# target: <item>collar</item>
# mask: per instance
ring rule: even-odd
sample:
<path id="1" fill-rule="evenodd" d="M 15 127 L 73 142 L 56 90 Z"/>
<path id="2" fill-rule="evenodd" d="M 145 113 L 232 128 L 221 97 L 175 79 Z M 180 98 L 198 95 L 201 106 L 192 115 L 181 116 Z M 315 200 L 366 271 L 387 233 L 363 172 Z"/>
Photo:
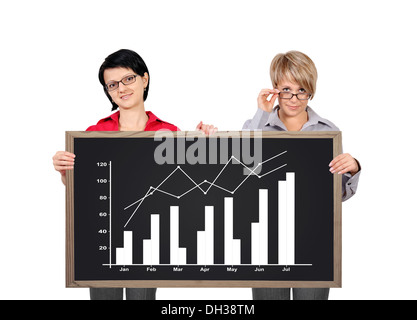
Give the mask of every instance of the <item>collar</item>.
<path id="1" fill-rule="evenodd" d="M 114 121 L 117 125 L 119 124 L 120 110 L 118 110 L 109 116 L 100 120 L 98 123 L 102 123 L 111 120 L 109 121 Z M 152 123 L 157 121 L 162 122 L 162 120 L 161 120 L 150 111 L 146 111 L 146 113 L 148 117 L 148 121 L 146 125 L 147 126 Z"/>
<path id="2" fill-rule="evenodd" d="M 308 120 L 303 126 L 301 130 L 302 130 L 309 126 L 316 125 L 319 123 L 322 123 L 327 125 L 332 128 L 332 124 L 327 120 L 319 116 L 311 107 L 307 106 L 306 111 L 308 114 Z M 273 110 L 273 111 L 270 115 L 265 125 L 268 126 L 276 126 L 286 131 L 288 131 L 285 125 L 278 116 L 278 112 L 279 106 L 276 106 Z"/>

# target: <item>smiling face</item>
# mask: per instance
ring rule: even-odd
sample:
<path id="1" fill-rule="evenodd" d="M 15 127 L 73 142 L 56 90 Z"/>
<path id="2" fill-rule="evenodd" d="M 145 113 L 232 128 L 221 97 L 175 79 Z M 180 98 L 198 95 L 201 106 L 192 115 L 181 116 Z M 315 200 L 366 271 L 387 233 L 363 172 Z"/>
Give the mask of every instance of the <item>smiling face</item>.
<path id="1" fill-rule="evenodd" d="M 144 91 L 148 84 L 148 75 L 146 72 L 143 77 L 139 76 L 136 77 L 136 81 L 127 85 L 126 85 L 119 81 L 123 80 L 126 84 L 125 78 L 129 76 L 136 76 L 136 74 L 133 70 L 129 68 L 118 67 L 116 68 L 110 68 L 105 70 L 103 74 L 104 80 L 106 84 L 108 84 L 114 81 L 119 82 L 118 88 L 112 91 L 108 91 L 109 94 L 113 101 L 118 105 L 120 109 L 129 109 L 145 105 L 144 104 Z M 131 80 L 132 78 L 128 79 Z"/>
<path id="2" fill-rule="evenodd" d="M 305 113 L 309 100 L 299 100 L 295 95 L 290 99 L 285 99 L 278 97 L 279 107 L 280 107 L 279 112 L 280 117 L 282 116 L 286 118 L 298 118 L 305 117 Z M 284 78 L 283 80 L 278 83 L 277 89 L 281 92 L 287 92 L 295 94 L 302 93 L 309 93 L 297 83 Z"/>

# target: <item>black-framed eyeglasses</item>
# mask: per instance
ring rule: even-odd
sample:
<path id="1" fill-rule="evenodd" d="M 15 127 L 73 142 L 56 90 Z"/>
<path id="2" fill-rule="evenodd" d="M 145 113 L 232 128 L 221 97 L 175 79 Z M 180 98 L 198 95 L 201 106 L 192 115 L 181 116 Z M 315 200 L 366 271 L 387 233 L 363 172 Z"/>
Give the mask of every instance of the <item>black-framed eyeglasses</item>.
<path id="1" fill-rule="evenodd" d="M 311 94 L 307 93 L 302 93 L 294 94 L 290 92 L 280 92 L 279 95 L 280 98 L 285 99 L 292 99 L 293 96 L 296 96 L 298 100 L 309 100 L 311 98 Z"/>
<path id="2" fill-rule="evenodd" d="M 109 92 L 118 89 L 119 85 L 120 82 L 124 84 L 124 85 L 128 85 L 132 84 L 136 81 L 136 77 L 138 77 L 138 75 L 127 75 L 119 81 L 111 81 L 105 85 L 106 90 Z"/>

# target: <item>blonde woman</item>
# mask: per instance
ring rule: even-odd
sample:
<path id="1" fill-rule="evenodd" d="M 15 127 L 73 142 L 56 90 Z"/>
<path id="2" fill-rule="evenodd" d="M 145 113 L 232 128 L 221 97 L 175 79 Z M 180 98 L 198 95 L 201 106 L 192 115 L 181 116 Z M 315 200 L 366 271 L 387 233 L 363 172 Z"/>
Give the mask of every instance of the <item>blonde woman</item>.
<path id="1" fill-rule="evenodd" d="M 257 99 L 258 109 L 253 119 L 245 122 L 243 130 L 286 131 L 340 131 L 332 122 L 319 116 L 308 104 L 313 98 L 316 92 L 316 86 L 318 74 L 314 62 L 304 53 L 297 51 L 277 54 L 271 62 L 270 73 L 273 89 L 262 89 Z M 329 165 L 330 172 L 343 175 L 342 180 L 342 201 L 346 200 L 353 196 L 356 192 L 361 171 L 359 162 L 348 153 L 344 153 L 334 158 Z M 293 300 L 327 300 L 329 295 L 329 289 L 325 288 L 315 289 L 293 288 Z M 258 300 L 290 300 L 290 289 L 273 289 L 253 289 L 253 299 Z M 279 105 L 274 106 L 277 100 Z"/>

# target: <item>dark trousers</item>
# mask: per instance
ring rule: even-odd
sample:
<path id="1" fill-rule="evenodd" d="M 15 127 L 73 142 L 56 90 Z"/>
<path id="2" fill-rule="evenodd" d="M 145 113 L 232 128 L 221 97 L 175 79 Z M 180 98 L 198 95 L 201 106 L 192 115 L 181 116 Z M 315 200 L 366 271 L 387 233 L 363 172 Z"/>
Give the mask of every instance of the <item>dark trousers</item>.
<path id="1" fill-rule="evenodd" d="M 90 300 L 123 300 L 124 290 L 123 288 L 90 288 Z M 126 288 L 126 300 L 156 300 L 156 288 L 149 289 L 143 288 Z"/>
<path id="2" fill-rule="evenodd" d="M 255 288 L 252 290 L 253 294 L 253 300 L 290 300 L 290 288 Z M 293 300 L 328 300 L 330 288 L 293 288 Z"/>

